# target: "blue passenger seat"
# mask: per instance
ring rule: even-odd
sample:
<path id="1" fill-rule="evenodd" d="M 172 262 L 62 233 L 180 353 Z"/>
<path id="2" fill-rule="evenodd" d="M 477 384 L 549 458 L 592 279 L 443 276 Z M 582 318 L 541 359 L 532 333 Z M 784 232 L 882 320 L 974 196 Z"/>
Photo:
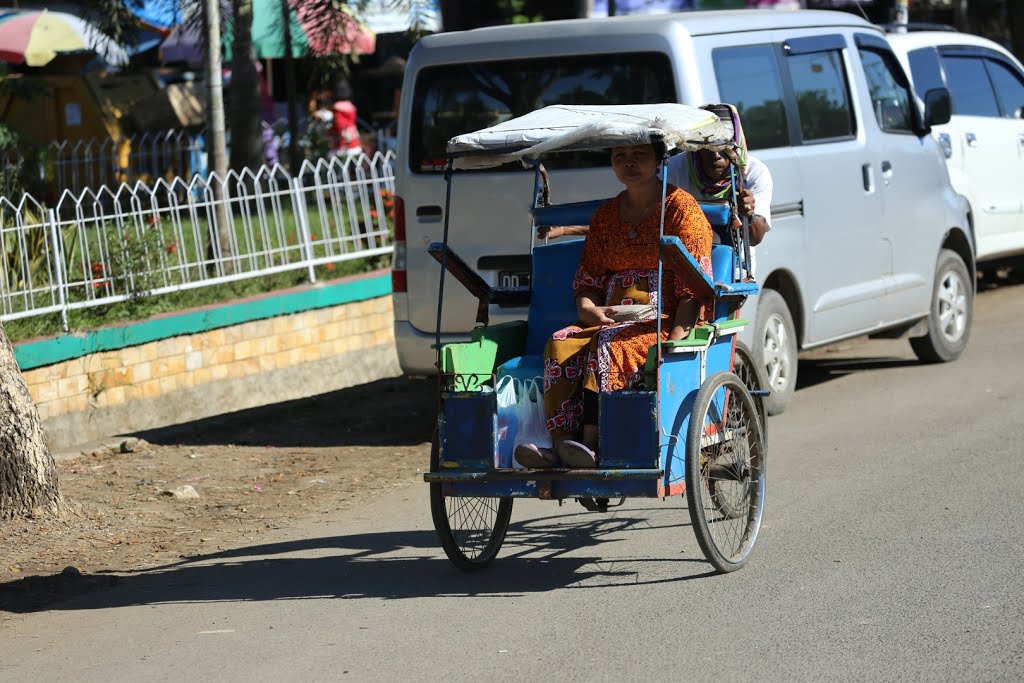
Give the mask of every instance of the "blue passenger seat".
<path id="1" fill-rule="evenodd" d="M 547 340 L 553 332 L 573 323 L 578 318 L 573 295 L 572 282 L 581 257 L 584 239 L 568 240 L 535 246 L 533 253 L 533 275 L 527 325 L 527 337 L 524 355 L 507 361 L 498 370 L 498 376 L 509 375 L 526 380 L 543 375 L 542 353 Z M 551 206 L 534 209 L 534 219 L 537 226 L 588 225 L 594 212 L 605 200 Z M 735 256 L 731 247 L 719 244 L 712 247 L 712 261 L 716 290 L 733 285 Z M 723 203 L 700 203 L 713 228 L 718 228 L 727 223 L 729 206 Z M 716 305 L 715 321 L 724 320 L 731 311 L 728 303 Z"/>

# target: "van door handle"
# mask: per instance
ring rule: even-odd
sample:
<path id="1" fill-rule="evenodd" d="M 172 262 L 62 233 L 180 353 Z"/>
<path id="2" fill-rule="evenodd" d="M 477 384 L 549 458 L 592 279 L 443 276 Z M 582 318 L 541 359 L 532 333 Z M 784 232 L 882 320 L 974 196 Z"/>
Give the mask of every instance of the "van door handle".
<path id="1" fill-rule="evenodd" d="M 873 170 L 870 163 L 862 164 L 862 179 L 865 192 L 870 193 L 874 191 L 874 187 Z"/>
<path id="2" fill-rule="evenodd" d="M 416 207 L 416 217 L 423 222 L 440 222 L 443 213 L 442 208 L 438 205 L 425 205 Z"/>
<path id="3" fill-rule="evenodd" d="M 976 136 L 973 132 L 967 132 L 965 135 L 966 142 L 969 147 L 978 147 L 978 140 Z"/>
<path id="4" fill-rule="evenodd" d="M 881 164 L 882 174 L 884 181 L 885 185 L 888 186 L 893 173 L 892 165 L 889 161 L 883 160 Z"/>

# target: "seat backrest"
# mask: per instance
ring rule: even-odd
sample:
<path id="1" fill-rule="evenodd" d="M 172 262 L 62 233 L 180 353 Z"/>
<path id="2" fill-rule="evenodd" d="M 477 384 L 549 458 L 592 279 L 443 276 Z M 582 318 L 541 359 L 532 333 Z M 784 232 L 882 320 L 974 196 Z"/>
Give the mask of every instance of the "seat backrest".
<path id="1" fill-rule="evenodd" d="M 584 240 L 579 239 L 535 246 L 533 253 L 533 274 L 531 280 L 531 300 L 528 314 L 526 355 L 542 354 L 547 338 L 555 331 L 575 321 L 577 317 L 572 284 L 581 257 Z"/>
<path id="2" fill-rule="evenodd" d="M 537 246 L 533 250 L 530 307 L 529 307 L 525 355 L 537 355 L 542 353 L 547 340 L 553 332 L 574 322 L 577 317 L 572 284 L 581 257 L 584 239 L 559 241 Z M 554 226 L 561 225 L 587 225 L 594 212 L 605 200 L 558 205 L 533 209 L 536 225 Z M 717 244 L 712 248 L 713 281 L 730 283 L 734 282 L 734 253 L 732 247 Z M 700 202 L 700 206 L 714 229 L 728 224 L 729 206 L 722 202 Z M 721 317 L 716 309 L 716 319 Z"/>
<path id="3" fill-rule="evenodd" d="M 713 280 L 717 283 L 722 282 L 729 284 L 735 283 L 735 253 L 733 247 L 721 244 L 715 244 L 712 248 L 711 255 L 713 276 Z"/>

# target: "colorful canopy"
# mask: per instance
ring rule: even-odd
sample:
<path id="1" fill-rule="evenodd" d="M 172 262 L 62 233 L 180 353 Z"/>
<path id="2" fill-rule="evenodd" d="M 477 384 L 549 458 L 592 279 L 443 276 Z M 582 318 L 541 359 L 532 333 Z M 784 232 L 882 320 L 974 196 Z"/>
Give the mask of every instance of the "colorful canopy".
<path id="1" fill-rule="evenodd" d="M 127 64 L 129 53 L 87 22 L 71 14 L 43 10 L 39 11 L 7 11 L 0 14 L 0 61 L 31 66 L 44 66 L 56 57 L 58 53 L 69 53 L 93 51 L 100 55 L 109 64 L 119 66 Z"/>

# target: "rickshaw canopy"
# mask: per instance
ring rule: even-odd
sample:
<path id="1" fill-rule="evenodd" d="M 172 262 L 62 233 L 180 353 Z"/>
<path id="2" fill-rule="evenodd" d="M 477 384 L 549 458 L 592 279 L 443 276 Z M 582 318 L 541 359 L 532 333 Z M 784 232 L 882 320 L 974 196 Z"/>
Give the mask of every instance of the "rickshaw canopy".
<path id="1" fill-rule="evenodd" d="M 670 153 L 707 148 L 722 152 L 736 163 L 742 156 L 742 142 L 737 140 L 732 121 L 723 119 L 713 112 L 688 105 L 673 103 L 632 105 L 552 105 L 477 131 L 457 136 L 448 141 L 447 152 L 454 159 L 453 166 L 458 169 L 474 169 L 491 167 L 515 161 L 528 164 L 546 152 L 594 149 L 649 143 L 659 139 Z"/>

